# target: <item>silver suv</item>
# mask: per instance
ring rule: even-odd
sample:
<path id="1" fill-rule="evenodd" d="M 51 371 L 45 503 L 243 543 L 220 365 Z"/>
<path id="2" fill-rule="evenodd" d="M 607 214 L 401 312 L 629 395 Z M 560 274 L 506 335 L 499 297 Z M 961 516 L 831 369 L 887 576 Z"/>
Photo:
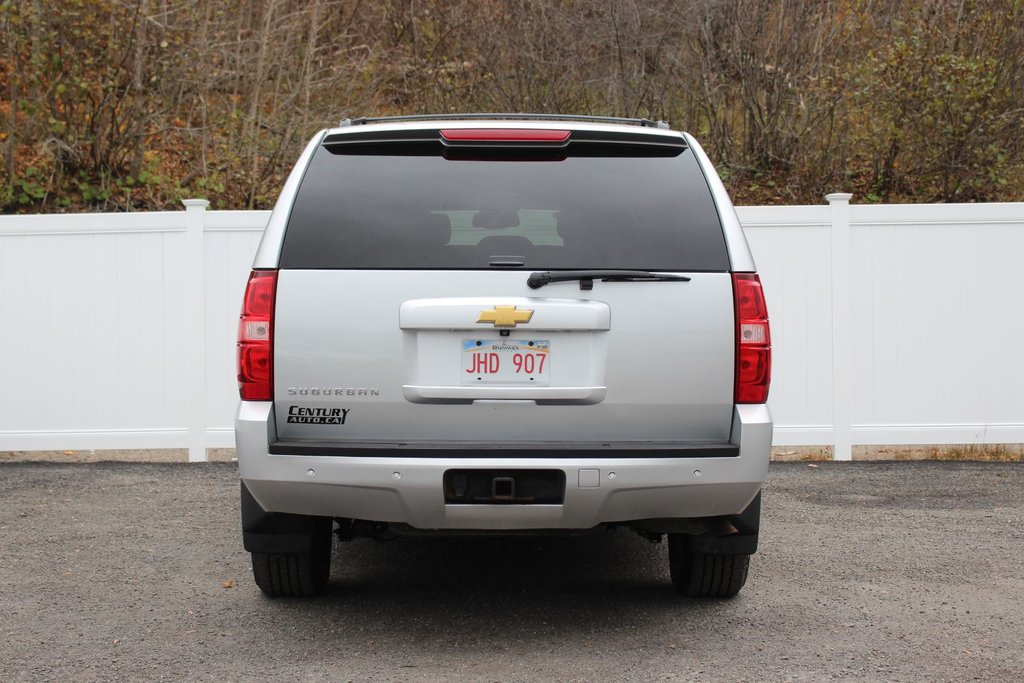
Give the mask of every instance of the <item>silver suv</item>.
<path id="1" fill-rule="evenodd" d="M 672 583 L 686 596 L 729 597 L 741 589 L 758 539 L 761 491 L 770 455 L 772 423 L 767 406 L 771 346 L 765 302 L 749 249 L 725 189 L 703 150 L 691 136 L 648 120 L 520 115 L 464 115 L 347 120 L 313 137 L 284 186 L 258 250 L 244 298 L 237 343 L 240 403 L 235 425 L 240 474 L 243 537 L 259 587 L 269 596 L 314 595 L 329 578 L 333 533 L 343 540 L 425 532 L 526 533 L 627 527 L 654 541 L 667 535 Z"/>

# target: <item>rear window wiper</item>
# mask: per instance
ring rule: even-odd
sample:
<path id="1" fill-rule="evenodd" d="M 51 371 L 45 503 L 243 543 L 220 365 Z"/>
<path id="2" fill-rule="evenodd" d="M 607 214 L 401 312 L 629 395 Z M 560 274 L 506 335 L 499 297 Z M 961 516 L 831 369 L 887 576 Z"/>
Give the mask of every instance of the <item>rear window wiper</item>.
<path id="1" fill-rule="evenodd" d="M 663 273 L 656 273 L 644 270 L 616 270 L 590 269 L 589 270 L 533 272 L 528 278 L 527 283 L 530 288 L 537 289 L 552 282 L 579 281 L 581 290 L 592 290 L 594 279 L 599 279 L 604 282 L 617 281 L 690 281 L 690 277 L 681 274 Z"/>

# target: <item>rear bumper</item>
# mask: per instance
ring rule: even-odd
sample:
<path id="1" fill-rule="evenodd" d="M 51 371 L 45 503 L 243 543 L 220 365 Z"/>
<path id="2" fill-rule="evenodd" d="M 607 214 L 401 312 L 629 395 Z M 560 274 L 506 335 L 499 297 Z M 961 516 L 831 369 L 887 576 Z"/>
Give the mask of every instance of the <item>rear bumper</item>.
<path id="1" fill-rule="evenodd" d="M 751 503 L 765 481 L 771 447 L 772 421 L 765 405 L 739 405 L 734 408 L 732 443 L 740 448 L 737 456 L 715 457 L 703 452 L 697 457 L 650 457 L 647 451 L 603 457 L 585 448 L 578 458 L 560 454 L 553 457 L 385 457 L 358 455 L 348 456 L 290 454 L 268 451 L 275 439 L 272 403 L 241 402 L 236 418 L 236 441 L 241 478 L 254 499 L 266 511 L 405 524 L 423 530 L 501 530 L 588 529 L 604 523 L 656 519 L 698 518 L 739 514 Z M 444 503 L 442 481 L 445 470 L 466 469 L 558 469 L 566 473 L 565 501 L 560 505 L 452 505 Z"/>

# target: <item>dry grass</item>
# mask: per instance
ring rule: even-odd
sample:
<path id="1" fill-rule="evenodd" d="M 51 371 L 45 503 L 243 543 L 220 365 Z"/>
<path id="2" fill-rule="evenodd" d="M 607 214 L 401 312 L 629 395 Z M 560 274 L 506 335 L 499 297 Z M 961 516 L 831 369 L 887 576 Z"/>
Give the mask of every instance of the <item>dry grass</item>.
<path id="1" fill-rule="evenodd" d="M 9 462 L 54 462 L 77 463 L 109 462 L 184 463 L 188 462 L 188 453 L 186 449 L 139 449 L 135 450 L 75 450 L 53 451 L 20 451 L 0 452 L 0 463 Z M 235 458 L 235 449 L 209 449 L 208 455 L 210 462 L 232 462 Z"/>
<path id="2" fill-rule="evenodd" d="M 832 448 L 829 446 L 813 447 L 777 446 L 772 449 L 771 461 L 788 462 L 794 461 L 801 462 L 809 462 L 828 461 L 832 460 Z"/>
<path id="3" fill-rule="evenodd" d="M 967 445 L 927 445 L 875 446 L 853 446 L 853 461 L 971 461 L 994 462 L 1024 462 L 1024 444 L 971 444 Z M 816 447 L 795 447 L 777 446 L 772 449 L 772 460 L 781 462 L 792 461 L 806 462 L 827 461 L 832 460 L 832 448 L 828 446 Z"/>
<path id="4" fill-rule="evenodd" d="M 1024 444 L 969 444 L 963 445 L 886 446 L 862 447 L 854 447 L 854 460 L 874 460 L 907 461 L 916 460 L 1005 462 L 1024 461 Z"/>

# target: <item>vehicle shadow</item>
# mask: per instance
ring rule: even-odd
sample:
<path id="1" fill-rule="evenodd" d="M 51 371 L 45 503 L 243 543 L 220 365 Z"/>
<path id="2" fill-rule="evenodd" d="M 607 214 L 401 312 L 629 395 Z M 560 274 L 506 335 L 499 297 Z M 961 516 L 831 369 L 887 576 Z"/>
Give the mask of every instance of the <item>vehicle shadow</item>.
<path id="1" fill-rule="evenodd" d="M 674 632 L 685 632 L 736 608 L 738 601 L 702 601 L 682 599 L 674 590 L 669 579 L 666 545 L 653 544 L 631 533 L 622 531 L 574 537 L 513 537 L 401 538 L 390 541 L 359 540 L 336 545 L 331 581 L 323 594 L 311 601 L 274 601 L 274 609 L 286 611 L 299 621 L 317 622 L 325 636 L 349 647 L 360 642 L 378 647 L 399 643 L 426 651 L 471 645 L 501 648 L 512 642 L 543 644 L 555 638 L 584 645 L 609 633 L 631 631 L 634 638 L 663 637 L 670 621 Z"/>

